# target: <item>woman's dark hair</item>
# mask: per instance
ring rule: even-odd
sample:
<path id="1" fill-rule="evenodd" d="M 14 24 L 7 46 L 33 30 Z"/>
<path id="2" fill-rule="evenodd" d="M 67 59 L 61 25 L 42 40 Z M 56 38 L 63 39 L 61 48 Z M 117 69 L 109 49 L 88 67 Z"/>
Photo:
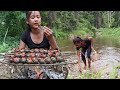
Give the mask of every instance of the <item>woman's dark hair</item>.
<path id="1" fill-rule="evenodd" d="M 81 43 L 79 42 L 83 41 L 80 37 L 76 36 L 78 37 L 74 37 L 73 41 L 74 45 L 76 43 Z"/>
<path id="2" fill-rule="evenodd" d="M 28 20 L 32 12 L 33 11 L 26 11 L 26 19 Z"/>
<path id="3" fill-rule="evenodd" d="M 33 11 L 26 11 L 26 20 L 28 21 L 32 12 Z M 31 32 L 31 29 L 29 24 L 27 24 L 27 30 L 30 30 Z"/>
<path id="4" fill-rule="evenodd" d="M 32 12 L 33 11 L 26 11 L 26 21 L 28 21 L 28 19 L 29 19 Z M 31 30 L 30 25 L 28 24 L 26 24 L 27 31 L 28 30 L 32 31 Z"/>

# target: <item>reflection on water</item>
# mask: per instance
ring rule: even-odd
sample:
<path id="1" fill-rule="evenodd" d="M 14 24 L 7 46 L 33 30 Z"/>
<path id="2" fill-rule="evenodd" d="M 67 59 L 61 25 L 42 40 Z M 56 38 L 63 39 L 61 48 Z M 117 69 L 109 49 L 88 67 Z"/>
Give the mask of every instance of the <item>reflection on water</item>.
<path id="1" fill-rule="evenodd" d="M 113 47 L 120 48 L 120 44 L 117 39 L 113 39 L 112 37 L 106 37 L 108 38 L 102 37 L 100 38 L 96 38 L 95 41 L 95 47 L 98 47 L 100 49 L 103 47 Z"/>
<path id="2" fill-rule="evenodd" d="M 105 47 L 113 47 L 120 48 L 120 43 L 119 45 L 118 40 L 113 39 L 109 38 L 95 38 L 94 41 L 95 39 L 94 44 L 94 46 L 97 51 L 98 51 Z M 66 39 L 62 40 L 58 40 L 57 43 L 59 47 L 60 47 L 62 51 L 73 51 L 74 52 L 75 51 L 75 47 L 72 42 L 72 40 Z"/>
<path id="3" fill-rule="evenodd" d="M 96 51 L 100 54 L 102 61 L 104 59 L 108 60 L 109 59 L 116 59 L 116 60 L 120 59 L 120 43 L 119 45 L 118 40 L 113 39 L 109 38 L 104 38 L 100 37 L 102 38 L 95 38 L 94 47 Z M 73 45 L 72 40 L 64 39 L 65 40 L 61 40 L 57 41 L 58 45 L 61 49 L 63 52 L 70 51 L 71 52 L 75 52 L 76 50 L 75 51 L 75 46 Z"/>
<path id="4" fill-rule="evenodd" d="M 65 52 L 63 51 L 68 51 L 75 52 L 75 47 L 72 42 L 72 40 L 66 39 L 62 40 L 58 40 L 57 43 L 61 50 L 61 51 Z"/>
<path id="5" fill-rule="evenodd" d="M 117 43 L 117 40 L 108 38 L 95 38 L 94 45 L 95 50 L 98 52 L 100 56 L 100 60 L 113 60 L 120 61 L 120 44 Z M 65 40 L 61 40 L 57 41 L 58 45 L 61 49 L 62 52 L 72 52 L 72 56 L 74 52 L 75 55 L 75 50 L 76 52 L 75 48 L 74 44 L 73 46 L 72 40 L 64 39 Z"/>

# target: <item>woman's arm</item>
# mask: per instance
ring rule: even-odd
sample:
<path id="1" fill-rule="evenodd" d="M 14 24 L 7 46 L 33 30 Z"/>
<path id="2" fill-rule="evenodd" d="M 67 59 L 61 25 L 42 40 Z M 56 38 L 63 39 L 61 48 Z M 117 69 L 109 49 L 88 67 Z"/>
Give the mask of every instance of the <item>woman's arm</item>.
<path id="1" fill-rule="evenodd" d="M 53 35 L 49 40 L 51 47 L 51 49 L 58 49 L 58 47 L 55 39 Z"/>
<path id="2" fill-rule="evenodd" d="M 81 69 L 80 64 L 80 50 L 77 50 L 77 54 L 78 62 L 78 69 L 80 70 Z"/>
<path id="3" fill-rule="evenodd" d="M 43 27 L 44 31 L 44 32 L 50 43 L 51 49 L 58 49 L 58 46 L 54 37 L 53 32 L 52 30 L 45 26 Z"/>
<path id="4" fill-rule="evenodd" d="M 77 50 L 77 54 L 78 62 L 80 61 L 80 52 L 81 51 Z"/>
<path id="5" fill-rule="evenodd" d="M 21 40 L 20 41 L 19 49 L 22 50 L 20 49 L 25 49 L 26 44 Z"/>
<path id="6" fill-rule="evenodd" d="M 91 46 L 92 50 L 96 53 L 96 51 L 93 46 L 94 41 L 92 37 L 89 37 L 89 38 L 91 41 Z"/>

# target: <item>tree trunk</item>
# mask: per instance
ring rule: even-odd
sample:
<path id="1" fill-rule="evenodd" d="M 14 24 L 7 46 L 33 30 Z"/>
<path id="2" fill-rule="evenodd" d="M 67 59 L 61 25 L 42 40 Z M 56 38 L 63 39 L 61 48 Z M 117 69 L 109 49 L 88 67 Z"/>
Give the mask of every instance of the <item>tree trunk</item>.
<path id="1" fill-rule="evenodd" d="M 112 27 L 111 26 L 111 11 L 109 11 L 107 12 L 108 16 L 108 28 Z"/>
<path id="2" fill-rule="evenodd" d="M 97 29 L 101 27 L 101 22 L 102 20 L 100 11 L 96 11 L 95 14 L 95 26 Z"/>
<path id="3" fill-rule="evenodd" d="M 53 21 L 57 20 L 56 19 L 56 11 L 50 11 L 48 12 L 49 24 L 51 26 L 53 26 L 53 23 L 52 25 Z"/>

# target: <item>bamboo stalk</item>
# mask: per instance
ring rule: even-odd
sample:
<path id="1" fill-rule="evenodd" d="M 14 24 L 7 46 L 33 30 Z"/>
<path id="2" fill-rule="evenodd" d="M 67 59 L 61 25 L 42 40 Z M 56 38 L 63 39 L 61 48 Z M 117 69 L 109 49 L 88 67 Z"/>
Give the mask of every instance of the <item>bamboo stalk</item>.
<path id="1" fill-rule="evenodd" d="M 6 32 L 5 35 L 3 43 L 4 43 L 8 32 L 9 27 L 8 27 Z"/>
<path id="2" fill-rule="evenodd" d="M 43 66 L 47 66 L 58 65 L 62 65 L 73 64 L 77 64 L 77 62 L 66 62 L 60 63 L 48 64 L 17 64 L 5 62 L 0 61 L 0 63 L 7 64 L 15 66 L 41 66 L 39 65 Z"/>

